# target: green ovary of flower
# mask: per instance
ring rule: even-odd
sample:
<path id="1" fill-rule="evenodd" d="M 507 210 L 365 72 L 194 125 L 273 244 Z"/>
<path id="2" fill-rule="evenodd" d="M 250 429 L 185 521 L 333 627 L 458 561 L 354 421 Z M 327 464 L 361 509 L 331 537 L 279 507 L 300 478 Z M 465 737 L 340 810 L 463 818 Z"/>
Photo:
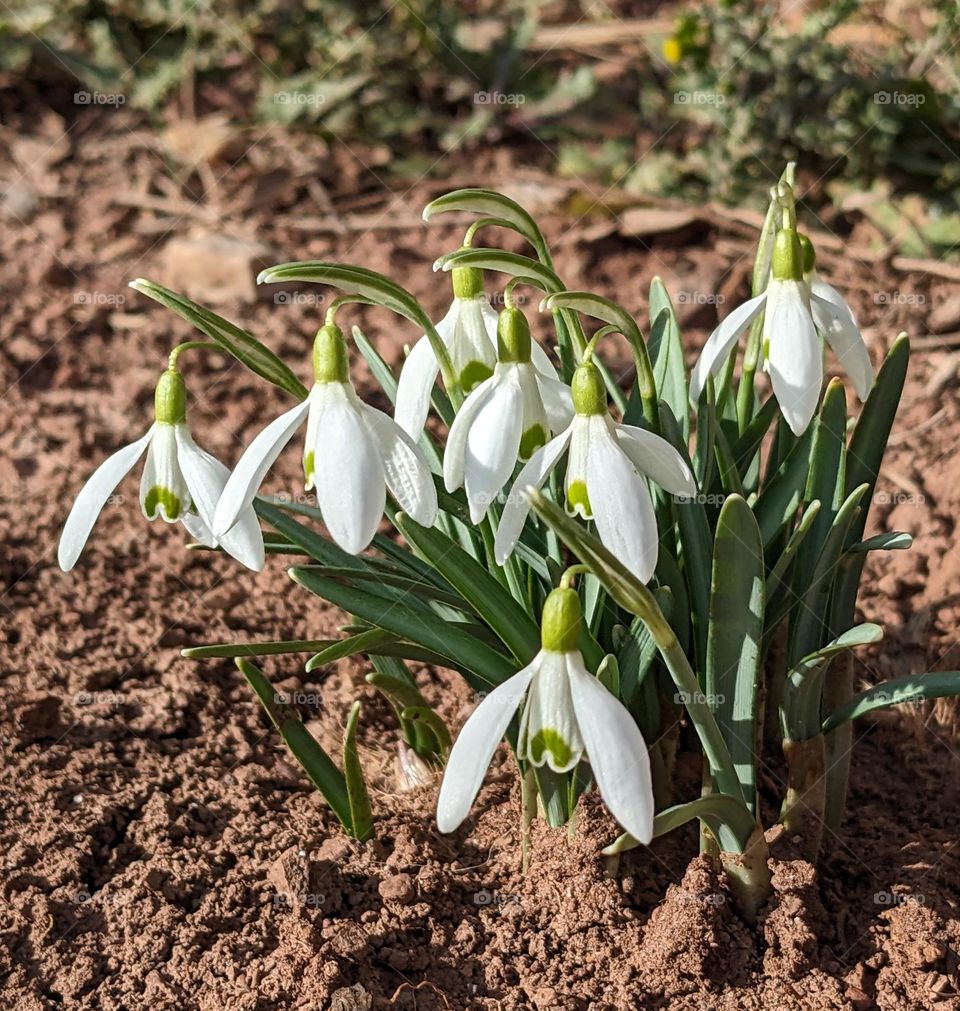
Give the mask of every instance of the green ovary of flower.
<path id="1" fill-rule="evenodd" d="M 169 489 L 159 486 L 155 486 L 148 491 L 144 501 L 144 509 L 148 519 L 152 520 L 156 518 L 161 508 L 166 518 L 172 521 L 180 517 L 182 506 L 180 498 Z"/>
<path id="2" fill-rule="evenodd" d="M 536 765 L 542 765 L 546 752 L 552 756 L 552 764 L 558 768 L 570 767 L 573 757 L 573 753 L 570 747 L 558 732 L 549 728 L 543 728 L 530 738 L 527 745 L 527 753 L 531 761 Z"/>
<path id="3" fill-rule="evenodd" d="M 304 460 L 304 468 L 305 478 L 308 484 L 309 483 L 315 471 L 315 454 L 313 450 L 309 450 L 306 454 Z"/>
<path id="4" fill-rule="evenodd" d="M 566 493 L 566 504 L 568 513 L 575 514 L 578 510 L 578 506 L 582 514 L 588 517 L 592 516 L 592 510 L 589 499 L 585 481 L 581 480 L 575 480 L 570 483 Z"/>
<path id="5" fill-rule="evenodd" d="M 539 423 L 534 425 L 523 434 L 521 440 L 519 450 L 519 458 L 524 461 L 528 460 L 538 448 L 546 444 L 548 440 L 547 433 L 543 426 Z"/>
<path id="6" fill-rule="evenodd" d="M 489 366 L 482 362 L 474 360 L 467 363 L 460 373 L 460 382 L 462 390 L 466 394 L 470 392 L 494 373 Z"/>

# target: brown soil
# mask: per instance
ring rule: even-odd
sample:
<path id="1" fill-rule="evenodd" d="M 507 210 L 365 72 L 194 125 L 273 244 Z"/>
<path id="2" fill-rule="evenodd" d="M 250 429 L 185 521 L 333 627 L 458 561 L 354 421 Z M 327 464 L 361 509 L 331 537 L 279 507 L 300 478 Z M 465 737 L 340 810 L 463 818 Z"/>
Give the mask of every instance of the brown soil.
<path id="1" fill-rule="evenodd" d="M 448 296 L 428 264 L 460 238 L 455 226 L 392 228 L 416 214 L 437 185 L 376 181 L 369 151 L 331 156 L 321 142 L 243 135 L 197 174 L 170 168 L 155 137 L 124 112 L 94 113 L 69 124 L 33 112 L 8 133 L 0 337 L 0 524 L 2 528 L 2 776 L 0 1003 L 15 1009 L 487 1009 L 879 1009 L 960 1008 L 955 709 L 944 703 L 858 724 L 849 819 L 818 871 L 791 853 L 791 840 L 771 832 L 775 893 L 756 927 L 744 925 L 688 830 L 626 855 L 616 876 L 607 875 L 597 852 L 616 832 L 601 806 L 588 797 L 574 838 L 536 825 L 530 873 L 519 873 L 517 782 L 502 755 L 467 826 L 454 837 L 439 836 L 430 820 L 435 786 L 399 794 L 393 780 L 390 712 L 364 688 L 360 663 L 305 677 L 292 662 L 267 665 L 281 687 L 298 691 L 314 731 L 335 747 L 349 699 L 363 697 L 362 748 L 373 773 L 379 833 L 367 847 L 349 843 L 266 726 L 264 715 L 229 662 L 181 660 L 180 647 L 206 640 L 325 636 L 344 618 L 291 586 L 278 560 L 254 577 L 221 558 L 183 552 L 184 532 L 140 520 L 133 478 L 107 510 L 78 569 L 66 576 L 54 566 L 55 542 L 72 497 L 96 462 L 146 426 L 153 382 L 172 342 L 189 330 L 124 287 L 128 278 L 158 275 L 164 243 L 192 227 L 256 238 L 275 258 L 338 257 L 390 272 L 438 311 Z M 918 535 L 913 551 L 871 557 L 864 593 L 865 615 L 887 624 L 888 640 L 862 668 L 864 681 L 957 665 L 954 629 L 960 613 L 953 519 L 960 508 L 960 414 L 944 350 L 918 354 L 873 516 L 875 529 L 904 528 Z M 708 226 L 677 239 L 629 240 L 548 205 L 544 229 L 558 240 L 558 271 L 643 312 L 647 281 L 660 273 L 674 293 L 721 290 L 732 300 L 744 295 L 745 244 Z M 284 401 L 236 366 L 199 356 L 187 364 L 195 428 L 206 447 L 229 461 Z M 923 318 L 960 291 L 944 282 L 838 258 L 828 271 L 855 294 L 878 358 L 898 328 L 924 333 Z M 293 361 L 304 359 L 319 310 L 294 299 L 278 305 L 267 299 L 225 310 Z M 473 703 L 455 675 L 422 670 L 423 691 L 457 727 Z M 415 334 L 385 314 L 363 314 L 368 332 L 392 361 Z M 694 341 L 712 324 L 713 306 L 683 305 Z M 289 452 L 271 480 L 275 489 L 296 487 L 296 452 Z M 521 174 L 526 199 L 553 203 L 551 185 Z M 876 299 L 876 292 L 908 293 L 926 299 Z M 150 195 L 152 202 L 122 199 L 124 189 Z M 766 786 L 773 795 L 781 774 L 770 768 Z"/>

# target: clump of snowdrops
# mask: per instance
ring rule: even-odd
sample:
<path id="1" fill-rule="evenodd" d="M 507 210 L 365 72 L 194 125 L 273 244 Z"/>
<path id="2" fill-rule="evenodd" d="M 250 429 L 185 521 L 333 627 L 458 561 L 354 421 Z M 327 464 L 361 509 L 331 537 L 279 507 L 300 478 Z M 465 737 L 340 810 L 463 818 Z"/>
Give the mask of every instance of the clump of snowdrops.
<path id="1" fill-rule="evenodd" d="M 331 759 L 254 661 L 265 655 L 308 655 L 307 673 L 353 654 L 369 658 L 368 681 L 396 711 L 401 771 L 415 781 L 433 766 L 444 771 L 435 815 L 440 832 L 453 832 L 468 818 L 495 750 L 504 738 L 516 759 L 522 798 L 521 842 L 538 813 L 554 827 L 570 822 L 582 793 L 596 788 L 624 833 L 606 849 L 610 857 L 698 818 L 703 848 L 721 862 L 745 913 L 754 915 L 770 891 L 767 852 L 758 797 L 758 775 L 778 749 L 787 761 L 779 817 L 815 861 L 825 832 L 839 829 L 845 806 L 853 719 L 878 707 L 960 692 L 958 672 L 905 677 L 855 694 L 852 653 L 882 636 L 880 626 L 856 621 L 857 590 L 867 552 L 908 548 L 910 536 L 894 532 L 865 538 L 868 508 L 908 367 L 909 341 L 901 334 L 875 374 L 852 312 L 840 294 L 817 274 L 814 247 L 798 228 L 790 166 L 773 189 L 755 260 L 752 297 L 724 317 L 688 373 L 678 321 L 663 283 L 651 283 L 647 332 L 627 309 L 611 299 L 571 288 L 556 275 L 546 241 L 531 215 L 501 193 L 477 189 L 454 191 L 427 206 L 424 218 L 455 211 L 477 214 L 460 247 L 433 265 L 452 285 L 451 309 L 435 324 L 409 292 L 381 274 L 356 266 L 314 261 L 286 263 L 263 271 L 260 282 L 313 282 L 341 289 L 302 362 L 285 363 L 246 331 L 170 290 L 141 279 L 131 285 L 190 321 L 204 338 L 177 346 L 157 383 L 154 418 L 145 434 L 104 461 L 78 495 L 59 542 L 61 568 L 73 567 L 104 503 L 145 452 L 140 502 L 145 517 L 182 522 L 196 542 L 261 570 L 268 554 L 290 558 L 291 592 L 313 592 L 351 616 L 341 639 L 208 644 L 185 650 L 192 657 L 233 657 L 283 739 L 351 837 L 368 839 L 376 825 L 356 745 L 359 702 L 347 714 L 342 762 Z M 181 358 L 208 348 L 226 351 L 294 402 L 254 439 L 231 471 L 193 442 Z M 385 306 L 422 330 L 397 376 L 356 325 L 347 339 L 342 321 L 355 303 Z M 417 688 L 410 662 L 458 671 L 481 700 L 455 739 Z M 295 437 L 301 441 L 305 482 L 317 505 L 259 491 L 275 459 Z M 673 768 L 683 723 L 690 727 L 703 757 L 702 791 L 679 797 Z M 361 356 L 395 409 L 393 417 L 364 403 L 351 380 L 351 353 Z M 636 369 L 627 393 L 602 365 L 614 340 L 627 340 Z M 477 234 L 516 231 L 529 243 L 530 256 L 477 245 Z M 516 303 L 518 286 L 543 294 L 534 331 Z M 850 418 L 845 380 L 824 381 L 825 350 L 832 354 L 861 405 Z M 485 287 L 490 275 L 504 279 L 502 312 L 493 310 Z"/>

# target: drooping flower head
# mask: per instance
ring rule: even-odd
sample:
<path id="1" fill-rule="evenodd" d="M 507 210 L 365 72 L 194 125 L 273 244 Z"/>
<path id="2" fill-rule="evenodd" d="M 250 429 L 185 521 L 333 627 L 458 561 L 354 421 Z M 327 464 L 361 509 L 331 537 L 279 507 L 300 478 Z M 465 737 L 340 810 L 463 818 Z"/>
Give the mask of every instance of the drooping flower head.
<path id="1" fill-rule="evenodd" d="M 555 433 L 568 424 L 573 412 L 570 390 L 556 376 L 552 366 L 545 370 L 533 363 L 533 343 L 526 317 L 519 309 L 508 305 L 501 314 L 498 327 L 498 359 L 492 376 L 483 382 L 466 398 L 452 424 L 444 456 L 444 480 L 448 492 L 464 485 L 473 523 L 480 522 L 512 473 L 518 460 L 525 461 Z"/>
<path id="2" fill-rule="evenodd" d="M 186 422 L 187 392 L 182 376 L 172 364 L 160 377 L 155 390 L 155 422 L 141 438 L 117 451 L 100 465 L 78 494 L 64 527 L 58 547 L 58 563 L 65 572 L 73 568 L 102 509 L 122 479 L 135 465 L 146 449 L 147 455 L 140 486 L 140 504 L 144 516 L 151 521 L 159 517 L 168 523 L 181 522 L 195 539 L 209 547 L 219 546 L 249 568 L 260 571 L 265 561 L 263 541 L 258 522 L 252 508 L 240 510 L 236 525 L 221 537 L 212 532 L 216 504 L 229 476 L 228 468 L 195 445 Z"/>
<path id="3" fill-rule="evenodd" d="M 524 491 L 531 486 L 540 489 L 566 450 L 565 502 L 568 513 L 595 520 L 597 532 L 603 543 L 644 583 L 650 580 L 657 564 L 659 540 L 654 508 L 644 477 L 648 477 L 670 493 L 689 497 L 697 493 L 693 476 L 679 452 L 664 439 L 639 427 L 614 423 L 608 412 L 606 393 L 602 375 L 588 353 L 573 374 L 572 388 L 573 419 L 567 428 L 536 452 L 518 475 L 508 495 L 495 540 L 495 557 L 501 565 L 515 548 L 531 508 Z"/>
<path id="4" fill-rule="evenodd" d="M 517 710 L 523 706 L 516 757 L 536 767 L 546 765 L 558 774 L 573 770 L 582 761 L 588 761 L 602 797 L 616 820 L 639 841 L 649 843 L 653 829 L 654 804 L 647 747 L 635 722 L 623 704 L 586 669 L 578 644 L 583 618 L 577 591 L 563 586 L 547 595 L 542 618 L 542 647 L 530 664 L 493 690 L 467 720 L 451 750 L 438 798 L 437 823 L 441 832 L 453 832 L 468 815 L 498 745 Z"/>
<path id="5" fill-rule="evenodd" d="M 497 313 L 490 305 L 484 292 L 482 272 L 474 268 L 457 267 L 451 270 L 454 297 L 448 312 L 436 325 L 437 332 L 449 352 L 455 374 L 464 393 L 468 394 L 493 373 L 496 360 Z M 415 440 L 420 437 L 429 411 L 432 391 L 439 371 L 439 364 L 429 340 L 424 334 L 416 343 L 402 366 L 398 384 L 395 413 L 395 420 Z"/>
<path id="6" fill-rule="evenodd" d="M 436 491 L 430 471 L 417 446 L 391 417 L 359 400 L 349 375 L 348 353 L 341 329 L 330 321 L 318 330 L 313 349 L 314 382 L 307 399 L 269 424 L 252 442 L 235 468 L 216 508 L 214 531 L 228 531 L 244 509 L 251 504 L 264 477 L 286 444 L 306 418 L 307 431 L 303 457 L 306 490 L 315 489 L 322 516 L 333 540 L 346 551 L 357 554 L 371 543 L 384 511 L 387 487 L 400 505 L 417 522 L 431 527 L 438 512 Z"/>
<path id="7" fill-rule="evenodd" d="M 850 311 L 835 289 L 814 291 L 804 271 L 804 253 L 799 234 L 793 227 L 784 227 L 777 232 L 774 242 L 770 280 L 764 292 L 744 303 L 727 316 L 711 334 L 691 375 L 690 398 L 695 405 L 709 377 L 719 374 L 738 338 L 760 313 L 764 312 L 761 355 L 764 371 L 769 373 L 774 392 L 784 418 L 795 435 L 804 432 L 817 409 L 823 380 L 823 354 L 818 329 L 834 350 L 850 376 L 861 399 L 867 395 L 872 381 L 872 369 L 862 338 Z"/>

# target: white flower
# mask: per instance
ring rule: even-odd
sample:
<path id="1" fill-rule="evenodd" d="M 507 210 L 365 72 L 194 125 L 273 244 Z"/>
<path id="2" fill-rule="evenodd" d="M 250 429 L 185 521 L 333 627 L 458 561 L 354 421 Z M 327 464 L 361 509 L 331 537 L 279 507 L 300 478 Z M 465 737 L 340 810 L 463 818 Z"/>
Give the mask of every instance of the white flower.
<path id="1" fill-rule="evenodd" d="M 640 842 L 649 843 L 653 829 L 654 804 L 647 747 L 633 718 L 619 700 L 588 672 L 576 644 L 580 623 L 580 603 L 575 590 L 559 589 L 549 595 L 543 613 L 543 647 L 530 664 L 493 690 L 467 720 L 451 750 L 438 798 L 437 823 L 441 832 L 453 832 L 467 816 L 498 745 L 517 709 L 523 705 L 517 752 L 518 759 L 539 767 L 545 764 L 556 773 L 572 771 L 582 759 L 588 760 L 601 795 L 617 821 Z"/>
<path id="2" fill-rule="evenodd" d="M 648 477 L 671 494 L 689 497 L 696 494 L 696 485 L 689 468 L 676 449 L 660 437 L 637 427 L 614 423 L 607 412 L 604 384 L 596 366 L 586 358 L 576 371 L 573 382 L 573 402 L 577 412 L 567 428 L 537 451 L 518 475 L 508 495 L 495 540 L 495 558 L 501 566 L 514 549 L 531 508 L 525 492 L 530 486 L 540 488 L 568 448 L 565 486 L 567 512 L 594 519 L 600 540 L 644 583 L 650 580 L 656 567 L 659 540 L 654 509 L 644 477 Z"/>
<path id="3" fill-rule="evenodd" d="M 228 531 L 244 509 L 249 506 L 271 465 L 306 418 L 308 424 L 303 458 L 307 489 L 315 489 L 322 516 L 333 540 L 346 551 L 355 554 L 365 549 L 373 539 L 384 510 L 388 487 L 402 509 L 421 525 L 432 526 L 438 511 L 436 490 L 430 470 L 412 439 L 390 417 L 360 401 L 348 376 L 346 350 L 340 329 L 326 324 L 317 335 L 314 354 L 316 380 L 307 399 L 269 424 L 253 441 L 239 461 L 217 505 L 213 531 Z"/>
<path id="4" fill-rule="evenodd" d="M 99 466 L 78 494 L 64 527 L 58 547 L 58 563 L 65 572 L 73 568 L 101 511 L 119 483 L 147 450 L 147 457 L 141 480 L 140 501 L 143 514 L 151 521 L 160 516 L 166 523 L 181 522 L 195 539 L 209 547 L 219 546 L 247 567 L 258 571 L 263 568 L 265 559 L 263 539 L 253 508 L 243 509 L 235 526 L 223 536 L 215 537 L 212 530 L 215 507 L 229 477 L 229 469 L 195 444 L 185 420 L 186 393 L 182 378 L 176 370 L 170 368 L 161 376 L 156 393 L 156 421 L 141 438 L 117 451 Z"/>
<path id="5" fill-rule="evenodd" d="M 493 373 L 497 360 L 497 338 L 498 314 L 489 304 L 483 289 L 481 272 L 473 268 L 454 268 L 452 272 L 455 296 L 448 312 L 436 325 L 436 330 L 448 351 L 463 393 L 468 394 Z M 431 395 L 440 368 L 429 340 L 424 334 L 414 345 L 402 367 L 398 384 L 394 416 L 398 424 L 415 440 L 421 436 L 430 407 Z M 535 343 L 531 349 L 531 356 L 538 370 L 556 379 L 556 372 L 542 348 Z"/>
<path id="6" fill-rule="evenodd" d="M 448 492 L 464 485 L 473 522 L 478 524 L 510 476 L 518 459 L 526 460 L 556 432 L 568 424 L 573 413 L 570 390 L 556 378 L 538 369 L 532 362 L 532 342 L 525 318 L 517 308 L 507 307 L 501 316 L 498 330 L 499 358 L 492 377 L 481 383 L 466 399 L 453 421 L 444 454 L 444 481 Z"/>
<path id="7" fill-rule="evenodd" d="M 724 319 L 708 338 L 690 379 L 690 399 L 696 405 L 709 377 L 718 375 L 741 333 L 765 310 L 762 340 L 763 369 L 770 374 L 773 390 L 785 419 L 793 432 L 798 435 L 805 431 L 817 409 L 823 381 L 823 352 L 817 333 L 819 329 L 849 375 L 860 398 L 865 398 L 872 383 L 872 367 L 858 328 L 849 309 L 835 290 L 816 279 L 817 291 L 803 278 L 800 245 L 796 231 L 785 227 L 777 233 L 773 257 L 772 276 L 765 292 L 745 302 Z"/>

